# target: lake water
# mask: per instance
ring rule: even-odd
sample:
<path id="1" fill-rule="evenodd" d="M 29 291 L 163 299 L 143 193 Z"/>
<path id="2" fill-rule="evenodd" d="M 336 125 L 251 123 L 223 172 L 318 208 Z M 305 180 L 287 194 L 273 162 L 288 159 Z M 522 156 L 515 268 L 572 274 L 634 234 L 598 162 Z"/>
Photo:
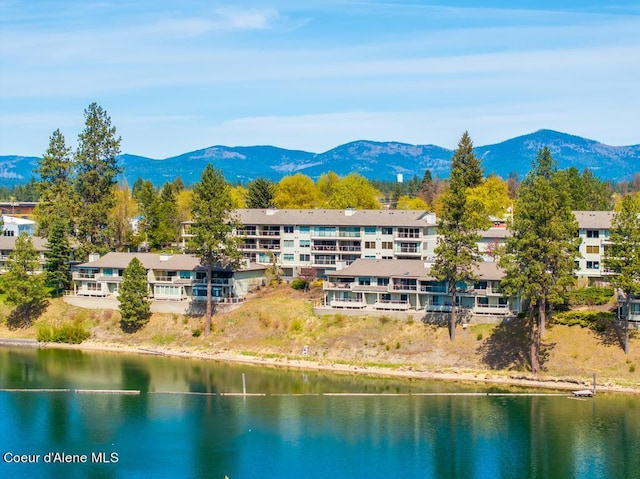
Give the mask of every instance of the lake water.
<path id="1" fill-rule="evenodd" d="M 640 398 L 635 396 L 600 394 L 594 399 L 582 400 L 569 398 L 567 393 L 551 396 L 512 395 L 532 390 L 430 381 L 392 380 L 273 369 L 165 357 L 50 349 L 0 348 L 0 477 L 121 478 L 198 477 L 261 478 L 635 478 L 640 477 Z M 137 390 L 139 394 L 97 393 L 82 390 Z M 260 396 L 241 396 L 245 374 L 247 393 L 265 394 Z"/>

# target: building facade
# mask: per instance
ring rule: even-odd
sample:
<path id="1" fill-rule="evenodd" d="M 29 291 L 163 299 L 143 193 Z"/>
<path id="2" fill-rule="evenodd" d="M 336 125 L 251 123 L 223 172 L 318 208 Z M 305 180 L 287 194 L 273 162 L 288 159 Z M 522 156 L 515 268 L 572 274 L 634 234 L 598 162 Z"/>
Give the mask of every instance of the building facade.
<path id="1" fill-rule="evenodd" d="M 302 268 L 314 268 L 319 277 L 343 268 L 360 258 L 375 259 L 414 259 L 420 262 L 432 261 L 436 240 L 436 215 L 423 211 L 401 210 L 347 210 L 311 209 L 304 210 L 288 209 L 238 209 L 235 215 L 242 227 L 234 233 L 242 238 L 241 249 L 246 260 L 262 264 L 278 263 L 285 277 L 296 277 Z M 188 237 L 189 223 L 184 223 L 183 238 Z"/>
<path id="2" fill-rule="evenodd" d="M 430 275 L 430 265 L 416 260 L 386 260 L 358 259 L 347 268 L 326 274 L 328 278 L 324 285 L 324 300 L 321 308 L 317 308 L 319 312 L 325 312 L 343 310 L 357 310 L 367 314 L 371 312 L 402 312 L 420 317 L 434 313 L 447 313 L 451 311 L 451 297 L 447 290 L 447 284 L 437 280 Z M 479 279 L 473 284 L 459 284 L 457 297 L 461 318 L 471 321 L 486 321 L 491 318 L 502 318 L 515 316 L 521 309 L 519 298 L 507 298 L 503 296 L 499 284 L 503 274 L 496 264 L 491 262 L 483 262 L 478 265 L 476 273 Z"/>
<path id="3" fill-rule="evenodd" d="M 159 301 L 206 301 L 206 269 L 201 266 L 197 256 L 183 254 L 167 255 L 152 253 L 111 253 L 100 257 L 92 254 L 88 262 L 77 265 L 73 268 L 73 295 L 89 297 L 116 297 L 122 280 L 123 272 L 134 257 L 139 259 L 147 271 L 150 298 Z M 243 268 L 236 270 L 219 267 L 214 268 L 212 280 L 212 299 L 217 302 L 231 302 L 245 297 L 250 291 L 264 283 L 264 265 L 248 264 Z"/>

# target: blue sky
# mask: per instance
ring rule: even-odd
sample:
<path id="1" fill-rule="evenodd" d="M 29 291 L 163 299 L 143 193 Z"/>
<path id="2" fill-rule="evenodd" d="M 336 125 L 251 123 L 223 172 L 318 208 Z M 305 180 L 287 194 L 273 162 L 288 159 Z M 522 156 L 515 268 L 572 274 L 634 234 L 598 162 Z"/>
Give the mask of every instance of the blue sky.
<path id="1" fill-rule="evenodd" d="M 486 145 L 548 127 L 615 145 L 640 144 L 640 1 L 550 0 L 527 1 L 467 0 L 431 2 L 422 1 L 264 0 L 260 1 L 164 0 L 0 0 L 0 154 L 41 155 L 47 148 L 52 131 L 59 128 L 74 149 L 84 121 L 83 111 L 94 100 L 107 111 L 122 138 L 122 151 L 160 159 L 214 145 L 245 146 L 262 144 L 318 152 L 358 139 L 437 145 L 452 148 L 466 129 L 476 145 Z"/>

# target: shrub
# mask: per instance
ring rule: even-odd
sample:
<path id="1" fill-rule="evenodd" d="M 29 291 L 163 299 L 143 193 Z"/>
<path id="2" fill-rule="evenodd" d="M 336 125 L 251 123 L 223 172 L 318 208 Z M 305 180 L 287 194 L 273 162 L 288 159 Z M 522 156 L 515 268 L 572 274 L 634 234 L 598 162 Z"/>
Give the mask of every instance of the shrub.
<path id="1" fill-rule="evenodd" d="M 629 367 L 629 372 L 631 373 L 635 372 L 636 369 L 635 364 L 631 364 Z"/>
<path id="2" fill-rule="evenodd" d="M 386 315 L 383 315 L 379 317 L 379 321 L 382 326 L 390 321 L 390 317 Z"/>
<path id="3" fill-rule="evenodd" d="M 40 342 L 50 342 L 76 344 L 80 344 L 91 336 L 90 332 L 79 322 L 75 322 L 71 323 L 66 323 L 59 326 L 42 324 L 37 327 L 37 340 Z"/>
<path id="4" fill-rule="evenodd" d="M 294 278 L 291 283 L 291 287 L 296 290 L 305 290 L 308 286 L 308 282 L 300 278 Z"/>
<path id="5" fill-rule="evenodd" d="M 480 341 L 483 339 L 483 335 L 482 333 L 478 333 L 477 336 L 477 340 Z"/>
<path id="6" fill-rule="evenodd" d="M 590 306 L 595 305 L 602 305 L 608 303 L 611 298 L 614 294 L 614 288 L 610 287 L 587 287 L 583 288 L 577 289 L 570 293 L 570 303 L 573 305 L 586 305 Z"/>
<path id="7" fill-rule="evenodd" d="M 202 332 L 200 328 L 195 328 L 192 332 L 192 336 L 194 337 L 198 337 L 201 336 Z"/>
<path id="8" fill-rule="evenodd" d="M 601 332 L 606 330 L 609 324 L 611 324 L 615 319 L 615 314 L 610 312 L 600 312 L 578 311 L 567 311 L 569 312 L 556 313 L 553 318 L 553 321 L 558 324 L 563 324 L 569 326 L 575 326 L 586 327 L 592 330 Z"/>
<path id="9" fill-rule="evenodd" d="M 302 332 L 303 328 L 303 322 L 300 318 L 296 318 L 290 323 L 289 328 L 290 332 L 295 333 L 297 333 Z"/>

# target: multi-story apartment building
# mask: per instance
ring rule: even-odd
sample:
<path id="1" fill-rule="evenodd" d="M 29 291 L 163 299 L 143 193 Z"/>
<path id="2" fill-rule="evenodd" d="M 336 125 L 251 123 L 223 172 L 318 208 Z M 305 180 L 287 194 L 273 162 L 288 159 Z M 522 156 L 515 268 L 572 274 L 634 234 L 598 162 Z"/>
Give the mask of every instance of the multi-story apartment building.
<path id="1" fill-rule="evenodd" d="M 317 308 L 318 312 L 329 310 L 356 310 L 361 312 L 402 312 L 406 314 L 446 313 L 451 311 L 451 297 L 446 284 L 437 280 L 430 275 L 430 265 L 416 260 L 381 260 L 359 259 L 343 270 L 327 273 L 328 279 L 324 284 L 324 299 L 322 307 Z M 460 284 L 457 296 L 461 316 L 466 316 L 467 321 L 481 317 L 484 322 L 491 317 L 515 316 L 521 309 L 519 298 L 504 298 L 499 285 L 503 273 L 494 262 L 483 262 L 478 265 L 476 272 L 479 279 L 473 284 Z"/>
<path id="2" fill-rule="evenodd" d="M 200 266 L 200 261 L 196 256 L 183 254 L 167 255 L 152 253 L 116 253 L 112 252 L 103 256 L 91 255 L 88 262 L 74 266 L 72 275 L 74 284 L 73 296 L 103 297 L 117 296 L 124 270 L 135 256 L 139 259 L 147 271 L 147 279 L 151 298 L 155 300 L 174 301 L 201 301 L 206 299 L 206 269 Z M 244 297 L 253 288 L 264 283 L 264 265 L 245 264 L 243 268 L 234 271 L 230 268 L 217 267 L 213 269 L 212 286 L 212 294 L 214 301 L 221 302 Z"/>
<path id="3" fill-rule="evenodd" d="M 578 267 L 576 273 L 577 278 L 582 282 L 588 284 L 594 284 L 607 282 L 612 273 L 605 267 L 604 259 L 609 242 L 611 225 L 614 211 L 573 211 L 579 226 L 578 234 L 581 240 L 579 249 L 580 253 L 580 257 L 576 261 Z"/>
<path id="4" fill-rule="evenodd" d="M 0 235 L 0 273 L 6 272 L 8 268 L 7 261 L 9 256 L 15 249 L 15 243 L 18 236 L 8 236 Z M 44 266 L 46 262 L 46 259 L 44 254 L 46 250 L 47 238 L 33 236 L 30 238 L 38 254 L 39 267 L 37 271 L 39 272 L 44 271 Z"/>
<path id="5" fill-rule="evenodd" d="M 360 258 L 375 259 L 415 259 L 421 262 L 433 260 L 433 252 L 436 241 L 436 215 L 423 211 L 399 210 L 358 210 L 352 209 L 340 210 L 318 209 L 238 209 L 235 214 L 242 227 L 235 233 L 243 239 L 241 247 L 245 259 L 262 264 L 269 264 L 275 260 L 282 270 L 285 277 L 296 277 L 302 268 L 314 268 L 319 276 L 344 268 Z M 189 223 L 184 223 L 183 237 L 188 236 Z"/>

